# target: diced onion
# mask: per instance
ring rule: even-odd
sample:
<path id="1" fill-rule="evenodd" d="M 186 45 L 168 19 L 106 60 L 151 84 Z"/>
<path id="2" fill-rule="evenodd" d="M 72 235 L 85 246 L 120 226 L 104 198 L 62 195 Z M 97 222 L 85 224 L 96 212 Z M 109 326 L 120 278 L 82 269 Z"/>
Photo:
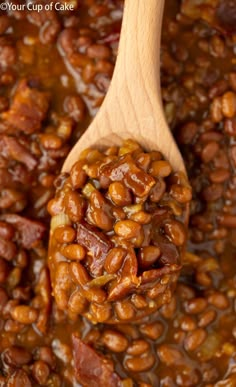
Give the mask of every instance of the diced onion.
<path id="1" fill-rule="evenodd" d="M 68 215 L 64 213 L 60 213 L 52 217 L 51 222 L 51 230 L 53 231 L 58 227 L 64 225 L 70 225 L 71 223 L 70 219 Z"/>

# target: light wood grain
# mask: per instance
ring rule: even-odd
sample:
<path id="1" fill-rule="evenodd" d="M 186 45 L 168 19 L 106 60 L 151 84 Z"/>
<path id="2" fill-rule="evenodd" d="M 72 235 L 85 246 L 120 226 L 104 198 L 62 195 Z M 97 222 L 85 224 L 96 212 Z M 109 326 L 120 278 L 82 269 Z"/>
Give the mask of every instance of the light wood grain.
<path id="1" fill-rule="evenodd" d="M 166 122 L 163 111 L 160 88 L 160 42 L 164 0 L 126 0 L 122 26 L 118 57 L 110 87 L 103 103 L 98 113 L 85 133 L 73 148 L 66 160 L 63 167 L 63 171 L 69 171 L 78 158 L 78 156 L 82 150 L 91 146 L 99 148 L 111 145 L 121 145 L 122 139 L 132 138 L 136 140 L 147 150 L 160 150 L 171 164 L 174 170 L 185 170 L 182 158 Z"/>

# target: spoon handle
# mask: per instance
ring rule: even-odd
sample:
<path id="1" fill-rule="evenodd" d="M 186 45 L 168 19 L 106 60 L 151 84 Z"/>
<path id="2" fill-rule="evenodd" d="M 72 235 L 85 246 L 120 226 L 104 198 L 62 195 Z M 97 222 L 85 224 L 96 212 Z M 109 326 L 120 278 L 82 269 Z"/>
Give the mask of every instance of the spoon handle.
<path id="1" fill-rule="evenodd" d="M 125 4 L 118 55 L 117 59 L 112 83 L 116 83 L 116 76 L 119 76 L 119 83 L 122 83 L 122 76 L 123 74 L 125 84 L 129 86 L 130 93 L 137 93 L 137 82 L 139 79 L 144 81 L 140 87 L 144 85 L 147 91 L 153 90 L 156 100 L 156 93 L 160 97 L 160 45 L 163 13 L 165 0 L 125 0 Z"/>

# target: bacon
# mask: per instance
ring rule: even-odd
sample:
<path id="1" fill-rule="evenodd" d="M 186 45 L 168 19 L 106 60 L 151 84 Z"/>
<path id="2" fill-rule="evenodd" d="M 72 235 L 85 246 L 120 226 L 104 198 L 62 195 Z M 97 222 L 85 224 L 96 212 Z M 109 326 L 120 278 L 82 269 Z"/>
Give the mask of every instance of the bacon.
<path id="1" fill-rule="evenodd" d="M 46 230 L 46 228 L 41 222 L 32 220 L 15 214 L 6 214 L 2 215 L 1 219 L 13 225 L 18 232 L 19 234 L 19 238 L 23 248 L 29 249 L 35 247 L 38 241 L 41 240 Z"/>
<path id="2" fill-rule="evenodd" d="M 27 134 L 31 134 L 39 130 L 42 122 L 46 115 L 48 108 L 48 97 L 47 93 L 38 90 L 34 88 L 29 87 L 26 80 L 19 81 L 19 83 L 14 95 L 12 103 L 9 110 L 1 114 L 1 118 L 10 126 L 12 126 L 21 131 Z"/>
<path id="3" fill-rule="evenodd" d="M 112 387 L 118 387 L 120 384 L 120 379 L 114 371 L 112 363 L 103 356 L 99 355 L 95 350 L 83 342 L 80 338 L 74 334 L 72 335 L 73 351 L 75 367 L 75 375 L 78 382 L 85 387 L 103 387 L 107 386 Z"/>

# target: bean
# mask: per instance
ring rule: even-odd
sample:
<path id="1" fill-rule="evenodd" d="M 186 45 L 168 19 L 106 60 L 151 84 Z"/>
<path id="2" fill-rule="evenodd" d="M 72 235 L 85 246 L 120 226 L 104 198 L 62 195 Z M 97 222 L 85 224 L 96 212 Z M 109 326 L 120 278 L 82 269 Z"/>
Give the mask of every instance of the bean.
<path id="1" fill-rule="evenodd" d="M 183 356 L 181 352 L 172 346 L 167 344 L 161 344 L 157 349 L 157 353 L 160 360 L 163 363 L 168 367 L 174 365 L 178 364 L 179 362 L 183 360 Z"/>
<path id="2" fill-rule="evenodd" d="M 207 305 L 208 304 L 206 299 L 204 298 L 202 298 L 198 297 L 200 298 L 195 298 L 191 300 L 186 301 L 184 304 L 185 309 L 188 314 L 197 314 L 202 312 L 206 309 Z"/>
<path id="3" fill-rule="evenodd" d="M 164 228 L 165 232 L 172 242 L 177 246 L 181 246 L 185 243 L 186 237 L 186 232 L 183 225 L 179 222 L 173 219 L 165 221 L 164 226 Z"/>
<path id="4" fill-rule="evenodd" d="M 143 354 L 143 353 L 148 351 L 150 348 L 150 347 L 149 343 L 144 340 L 140 339 L 138 340 L 133 340 L 132 342 L 127 349 L 127 352 L 129 355 L 136 356 Z"/>
<path id="5" fill-rule="evenodd" d="M 76 231 L 71 227 L 66 225 L 64 225 L 57 227 L 54 231 L 54 236 L 56 240 L 60 243 L 70 243 L 74 241 L 76 235 Z"/>
<path id="6" fill-rule="evenodd" d="M 194 351 L 206 340 L 207 336 L 207 334 L 205 330 L 201 328 L 198 328 L 196 329 L 190 333 L 189 334 L 185 339 L 184 344 L 186 350 L 189 351 Z"/>
<path id="7" fill-rule="evenodd" d="M 92 303 L 91 306 L 91 312 L 93 316 L 94 316 L 96 320 L 94 321 L 100 323 L 105 322 L 110 319 L 112 311 L 111 305 L 107 303 L 107 304 L 102 305 L 94 303 Z"/>
<path id="8" fill-rule="evenodd" d="M 137 294 L 133 294 L 131 297 L 131 301 L 134 306 L 138 309 L 143 309 L 147 307 L 148 305 L 148 303 L 145 297 L 146 296 L 144 296 Z"/>
<path id="9" fill-rule="evenodd" d="M 124 221 L 119 221 L 115 224 L 114 229 L 114 230 L 118 236 L 125 238 L 123 239 L 128 239 L 133 238 L 137 236 L 141 230 L 141 226 L 138 223 L 131 220 L 122 220 Z"/>
<path id="10" fill-rule="evenodd" d="M 236 112 L 236 95 L 234 92 L 230 91 L 227 91 L 222 97 L 222 111 L 224 116 L 228 118 L 232 118 L 235 114 Z"/>
<path id="11" fill-rule="evenodd" d="M 8 275 L 10 271 L 9 265 L 4 259 L 0 258 L 0 284 L 3 284 L 7 281 Z"/>
<path id="12" fill-rule="evenodd" d="M 20 323 L 25 324 L 30 324 L 35 323 L 38 317 L 38 311 L 32 307 L 25 305 L 17 305 L 19 306 L 15 306 L 11 312 L 11 314 L 12 318 Z"/>
<path id="13" fill-rule="evenodd" d="M 209 177 L 212 182 L 215 183 L 221 183 L 229 179 L 230 177 L 230 173 L 227 169 L 221 168 L 218 169 L 210 173 Z"/>
<path id="14" fill-rule="evenodd" d="M 1 314 L 4 307 L 7 303 L 8 299 L 8 296 L 6 290 L 1 287 L 0 288 L 0 312 Z"/>
<path id="15" fill-rule="evenodd" d="M 127 320 L 132 319 L 135 313 L 135 311 L 132 305 L 129 301 L 124 301 L 120 302 L 117 302 L 115 305 L 115 310 L 117 315 L 120 320 Z"/>
<path id="16" fill-rule="evenodd" d="M 62 147 L 62 139 L 58 136 L 54 134 L 45 133 L 45 134 L 40 135 L 40 141 L 42 145 L 45 149 L 58 149 Z"/>
<path id="17" fill-rule="evenodd" d="M 74 191 L 69 191 L 65 197 L 64 202 L 66 210 L 66 212 L 70 218 L 73 222 L 80 222 L 82 219 L 84 215 L 84 209 L 85 211 L 84 204 L 84 199 L 78 194 Z"/>
<path id="18" fill-rule="evenodd" d="M 207 310 L 204 312 L 199 316 L 198 327 L 203 328 L 207 326 L 212 322 L 215 320 L 216 316 L 216 312 L 217 311 L 209 309 L 211 310 Z"/>
<path id="19" fill-rule="evenodd" d="M 109 251 L 106 258 L 104 265 L 105 270 L 110 274 L 113 274 L 118 272 L 121 267 L 122 264 L 126 253 L 125 249 L 124 249 L 120 247 L 118 248 L 114 248 Z"/>
<path id="20" fill-rule="evenodd" d="M 14 371 L 8 379 L 7 383 L 7 387 L 19 387 L 17 386 L 31 387 L 33 386 L 27 374 L 24 370 L 19 370 L 21 369 Z"/>
<path id="21" fill-rule="evenodd" d="M 203 162 L 206 163 L 210 162 L 216 155 L 219 150 L 219 144 L 217 142 L 213 141 L 210 142 L 204 146 L 203 150 L 202 148 L 201 157 Z"/>
<path id="22" fill-rule="evenodd" d="M 1 221 L 0 222 L 0 237 L 6 240 L 9 240 L 13 239 L 15 232 L 13 227 L 9 224 L 5 222 Z"/>
<path id="23" fill-rule="evenodd" d="M 72 262 L 70 266 L 70 270 L 72 275 L 73 282 L 74 281 L 83 287 L 90 279 L 89 275 L 87 271 L 80 263 L 76 262 Z"/>
<path id="24" fill-rule="evenodd" d="M 164 327 L 162 323 L 160 322 L 156 322 L 152 323 L 148 323 L 140 326 L 140 329 L 141 333 L 153 340 L 157 340 L 162 335 L 164 331 Z"/>
<path id="25" fill-rule="evenodd" d="M 1 357 L 3 364 L 4 364 L 11 367 L 20 367 L 27 364 L 31 362 L 32 357 L 31 353 L 26 350 L 26 349 L 16 346 L 12 346 L 8 348 L 2 353 Z"/>
<path id="26" fill-rule="evenodd" d="M 213 100 L 211 105 L 210 106 L 211 118 L 213 122 L 218 123 L 223 119 L 222 106 L 222 99 L 219 97 L 215 97 Z"/>
<path id="27" fill-rule="evenodd" d="M 38 349 L 38 356 L 40 360 L 49 365 L 50 368 L 54 369 L 56 365 L 56 359 L 54 354 L 53 353 L 52 349 L 49 347 L 43 346 Z"/>
<path id="28" fill-rule="evenodd" d="M 229 306 L 229 302 L 227 298 L 224 294 L 220 292 L 214 291 L 213 293 L 208 296 L 208 302 L 212 305 L 216 307 L 217 309 L 224 310 L 228 308 Z"/>
<path id="29" fill-rule="evenodd" d="M 78 189 L 83 187 L 85 185 L 87 178 L 87 176 L 83 168 L 85 164 L 84 160 L 78 160 L 73 166 L 70 173 L 72 185 L 74 189 Z"/>
<path id="30" fill-rule="evenodd" d="M 137 212 L 136 212 L 130 215 L 130 219 L 138 223 L 143 224 L 147 224 L 151 222 L 151 218 L 152 218 L 151 214 L 148 213 L 144 211 L 139 211 Z"/>
<path id="31" fill-rule="evenodd" d="M 123 352 L 127 349 L 128 345 L 128 341 L 126 337 L 122 334 L 113 330 L 109 329 L 107 329 L 102 335 L 101 339 L 104 344 L 105 344 L 107 348 L 113 352 Z"/>
<path id="32" fill-rule="evenodd" d="M 157 161 L 153 161 L 150 166 L 149 172 L 152 176 L 157 177 L 165 177 L 169 176 L 172 170 L 171 166 L 169 163 L 169 162 L 163 160 L 159 160 Z"/>
<path id="33" fill-rule="evenodd" d="M 132 202 L 132 197 L 130 192 L 126 186 L 123 183 L 119 182 L 114 182 L 110 184 L 108 191 L 111 198 L 114 203 L 119 206 L 123 206 L 130 205 Z"/>
<path id="34" fill-rule="evenodd" d="M 91 58 L 93 58 L 106 59 L 110 57 L 110 49 L 104 45 L 94 44 L 89 47 L 88 47 L 87 51 L 87 55 Z"/>
<path id="35" fill-rule="evenodd" d="M 78 95 L 70 95 L 72 96 L 67 96 L 64 101 L 64 109 L 75 122 L 79 122 L 83 120 L 85 116 L 85 104 L 82 98 Z M 79 54 L 77 54 L 77 58 L 80 60 L 81 58 L 83 61 L 83 56 Z"/>
<path id="36" fill-rule="evenodd" d="M 178 184 L 173 184 L 171 187 L 170 193 L 173 198 L 179 203 L 186 203 L 190 201 L 192 197 L 192 191 L 190 187 L 185 187 L 181 186 Z"/>
<path id="37" fill-rule="evenodd" d="M 151 266 L 157 261 L 160 256 L 161 252 L 159 247 L 153 246 L 146 246 L 141 248 L 140 249 L 138 259 L 139 259 L 139 263 L 142 268 L 147 268 Z"/>
<path id="38" fill-rule="evenodd" d="M 155 203 L 159 202 L 160 200 L 164 194 L 166 190 L 166 184 L 162 178 L 159 178 L 155 184 L 152 188 L 150 192 L 150 200 Z"/>
<path id="39" fill-rule="evenodd" d="M 87 305 L 87 301 L 86 300 L 81 293 L 81 291 L 79 290 L 75 290 L 71 295 L 68 302 L 68 307 L 71 312 L 77 314 L 81 314 L 85 309 Z"/>
<path id="40" fill-rule="evenodd" d="M 39 360 L 35 362 L 32 367 L 32 374 L 36 382 L 40 384 L 41 385 L 45 385 L 50 374 L 50 369 L 46 362 L 41 361 L 43 360 Z"/>
<path id="41" fill-rule="evenodd" d="M 92 302 L 100 304 L 104 302 L 106 300 L 107 296 L 105 291 L 99 288 L 92 288 L 90 289 L 83 292 L 83 293 L 89 302 L 94 303 Z"/>
<path id="42" fill-rule="evenodd" d="M 13 242 L 9 240 L 1 239 L 0 242 L 0 256 L 4 258 L 5 260 L 9 261 L 13 260 L 17 252 L 16 246 Z"/>
<path id="43" fill-rule="evenodd" d="M 86 254 L 86 252 L 85 250 L 81 245 L 77 244 L 69 244 L 71 245 L 63 246 L 61 250 L 61 251 L 63 255 L 67 258 L 71 260 L 83 260 Z"/>
<path id="44" fill-rule="evenodd" d="M 193 317 L 186 315 L 185 315 L 181 318 L 180 323 L 180 325 L 182 330 L 188 332 L 193 330 L 196 329 L 196 325 L 197 325 Z"/>
<path id="45" fill-rule="evenodd" d="M 143 372 L 148 370 L 153 366 L 155 362 L 155 358 L 154 355 L 150 354 L 145 354 L 145 355 L 141 357 L 137 357 L 129 358 L 125 360 L 125 366 L 129 371 L 134 372 Z"/>

